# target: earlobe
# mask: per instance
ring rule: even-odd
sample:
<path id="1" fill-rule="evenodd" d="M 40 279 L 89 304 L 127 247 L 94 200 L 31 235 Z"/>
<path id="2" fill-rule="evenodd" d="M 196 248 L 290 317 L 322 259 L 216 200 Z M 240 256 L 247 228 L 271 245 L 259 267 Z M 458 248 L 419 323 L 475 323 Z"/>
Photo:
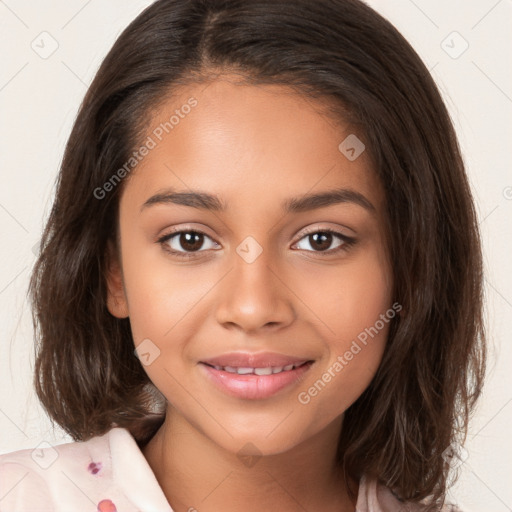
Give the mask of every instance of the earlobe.
<path id="1" fill-rule="evenodd" d="M 107 243 L 107 270 L 106 274 L 107 294 L 107 309 L 112 315 L 118 318 L 127 318 L 129 315 L 127 302 L 122 275 L 121 266 L 118 255 L 113 242 L 110 239 Z"/>

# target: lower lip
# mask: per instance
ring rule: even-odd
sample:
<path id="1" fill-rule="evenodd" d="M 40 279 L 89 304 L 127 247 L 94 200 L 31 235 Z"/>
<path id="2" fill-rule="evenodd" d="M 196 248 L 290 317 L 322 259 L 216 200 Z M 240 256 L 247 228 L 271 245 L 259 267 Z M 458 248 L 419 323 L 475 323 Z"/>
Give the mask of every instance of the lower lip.
<path id="1" fill-rule="evenodd" d="M 256 400 L 268 398 L 296 382 L 300 381 L 314 362 L 309 362 L 295 369 L 274 374 L 262 376 L 251 374 L 241 375 L 221 370 L 216 370 L 215 368 L 202 363 L 200 365 L 217 388 L 228 394 L 239 398 Z"/>

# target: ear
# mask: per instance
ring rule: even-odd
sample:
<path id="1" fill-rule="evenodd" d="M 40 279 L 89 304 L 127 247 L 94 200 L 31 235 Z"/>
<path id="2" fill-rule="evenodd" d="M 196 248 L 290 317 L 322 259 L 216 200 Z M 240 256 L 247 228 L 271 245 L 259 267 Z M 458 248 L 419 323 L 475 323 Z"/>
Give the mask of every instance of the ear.
<path id="1" fill-rule="evenodd" d="M 129 316 L 128 307 L 124 286 L 121 266 L 116 248 L 112 240 L 108 240 L 107 245 L 107 269 L 106 273 L 107 293 L 107 308 L 112 315 L 118 318 L 126 318 Z"/>

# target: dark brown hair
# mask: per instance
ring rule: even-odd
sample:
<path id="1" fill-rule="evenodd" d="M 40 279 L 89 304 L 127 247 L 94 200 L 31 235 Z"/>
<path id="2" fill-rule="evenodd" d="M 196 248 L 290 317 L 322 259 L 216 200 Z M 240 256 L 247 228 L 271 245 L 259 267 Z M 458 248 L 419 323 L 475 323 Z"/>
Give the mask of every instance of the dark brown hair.
<path id="1" fill-rule="evenodd" d="M 57 182 L 56 198 L 41 241 L 41 252 L 33 272 L 30 287 L 37 340 L 35 374 L 36 393 L 51 418 L 77 441 L 103 434 L 114 425 L 128 428 L 142 448 L 163 422 L 164 412 L 153 409 L 150 381 L 135 353 L 129 320 L 113 318 L 106 308 L 107 245 L 116 239 L 119 199 L 124 181 L 99 200 L 95 193 L 125 164 L 145 133 L 150 114 L 178 85 L 214 79 L 219 73 L 234 71 L 251 84 L 286 84 L 308 97 L 328 100 L 334 114 L 357 125 L 386 194 L 391 259 L 394 279 L 393 299 L 404 308 L 391 324 L 386 351 L 375 378 L 359 399 L 346 412 L 338 450 L 340 466 L 355 479 L 366 473 L 377 477 L 404 499 L 419 500 L 433 495 L 433 502 L 442 502 L 449 473 L 443 452 L 456 440 L 465 439 L 469 416 L 480 393 L 484 373 L 485 350 L 482 314 L 482 262 L 477 220 L 461 155 L 449 115 L 431 76 L 414 50 L 391 24 L 359 0 L 159 0 L 143 11 L 123 32 L 103 62 L 84 99 L 68 141 Z"/>

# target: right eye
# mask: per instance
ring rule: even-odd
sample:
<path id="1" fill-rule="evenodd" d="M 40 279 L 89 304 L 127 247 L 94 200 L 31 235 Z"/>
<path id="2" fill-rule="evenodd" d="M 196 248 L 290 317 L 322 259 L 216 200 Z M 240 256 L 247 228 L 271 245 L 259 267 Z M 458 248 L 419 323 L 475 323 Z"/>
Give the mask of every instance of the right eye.
<path id="1" fill-rule="evenodd" d="M 193 257 L 193 253 L 204 252 L 204 243 L 210 241 L 210 246 L 205 249 L 212 249 L 218 246 L 209 236 L 202 232 L 195 230 L 183 230 L 172 232 L 161 237 L 161 238 L 156 241 L 161 244 L 164 250 L 176 256 L 188 258 Z"/>

